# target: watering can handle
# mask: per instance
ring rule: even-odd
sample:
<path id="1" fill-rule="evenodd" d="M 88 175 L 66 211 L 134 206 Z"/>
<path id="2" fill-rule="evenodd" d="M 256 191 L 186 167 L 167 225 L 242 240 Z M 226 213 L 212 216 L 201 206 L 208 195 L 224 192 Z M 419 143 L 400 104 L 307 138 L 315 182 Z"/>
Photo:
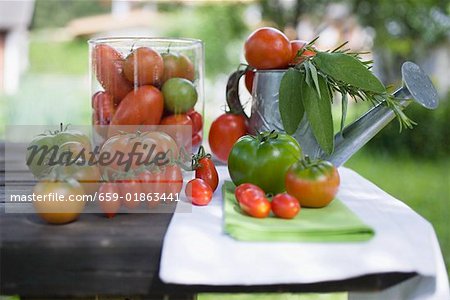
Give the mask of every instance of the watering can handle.
<path id="1" fill-rule="evenodd" d="M 244 109 L 240 100 L 239 93 L 239 81 L 244 74 L 246 73 L 247 69 L 242 69 L 244 70 L 238 70 L 232 73 L 229 78 L 227 83 L 226 90 L 226 100 L 228 105 L 230 109 L 233 113 L 240 114 L 244 115 L 247 120 L 248 118 L 249 117 L 245 114 Z"/>

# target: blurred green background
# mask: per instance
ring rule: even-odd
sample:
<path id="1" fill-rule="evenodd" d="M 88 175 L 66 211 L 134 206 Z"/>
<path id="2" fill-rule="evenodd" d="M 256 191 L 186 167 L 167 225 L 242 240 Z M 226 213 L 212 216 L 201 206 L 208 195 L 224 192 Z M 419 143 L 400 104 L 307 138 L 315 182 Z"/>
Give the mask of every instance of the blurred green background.
<path id="1" fill-rule="evenodd" d="M 9 124 L 57 124 L 61 122 L 76 124 L 90 124 L 90 107 L 87 39 L 94 36 L 111 35 L 147 35 L 200 38 L 206 43 L 206 125 L 223 112 L 225 100 L 225 87 L 227 76 L 243 62 L 242 47 L 246 36 L 257 27 L 268 25 L 281 29 L 291 38 L 311 39 L 320 35 L 317 46 L 326 50 L 348 39 L 351 49 L 372 51 L 375 72 L 384 83 L 398 86 L 402 83 L 399 72 L 402 61 L 409 60 L 417 62 L 430 74 L 442 99 L 437 111 L 429 111 L 412 104 L 407 110 L 408 115 L 419 124 L 413 129 L 400 132 L 396 121 L 387 127 L 346 164 L 394 196 L 407 204 L 432 223 L 438 235 L 448 270 L 450 270 L 450 228 L 448 224 L 450 195 L 450 72 L 450 5 L 448 1 L 429 0 L 379 1 L 362 0 L 342 1 L 303 0 L 269 1 L 186 2 L 182 1 L 168 2 L 122 2 L 103 0 L 85 2 L 73 0 L 56 1 L 36 0 L 24 45 L 28 59 L 25 70 L 21 73 L 18 88 L 0 93 L 0 136 L 4 136 L 5 126 Z M 158 21 L 146 20 L 131 22 L 126 15 L 142 11 L 158 17 Z M 365 103 L 350 105 L 348 123 L 370 107 Z M 92 24 L 88 29 L 78 26 L 84 22 Z M 339 120 L 339 106 L 334 119 Z M 243 97 L 250 98 L 243 89 Z M 121 22 L 112 22 L 118 17 Z"/>

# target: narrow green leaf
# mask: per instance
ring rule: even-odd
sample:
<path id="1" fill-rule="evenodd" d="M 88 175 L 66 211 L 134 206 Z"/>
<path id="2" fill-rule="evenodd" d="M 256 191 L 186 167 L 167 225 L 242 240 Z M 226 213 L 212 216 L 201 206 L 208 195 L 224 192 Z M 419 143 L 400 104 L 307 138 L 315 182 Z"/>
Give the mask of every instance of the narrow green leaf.
<path id="1" fill-rule="evenodd" d="M 321 75 L 318 79 L 320 89 L 322 96 L 320 99 L 315 89 L 311 87 L 304 82 L 302 85 L 302 98 L 305 111 L 313 133 L 318 143 L 327 154 L 332 154 L 334 147 L 334 134 L 331 107 L 331 97 L 328 91 L 327 83 Z"/>
<path id="2" fill-rule="evenodd" d="M 320 90 L 318 82 L 318 76 L 316 67 L 309 61 L 307 62 L 311 73 L 311 76 L 313 80 L 316 90 L 320 99 L 321 95 Z"/>
<path id="3" fill-rule="evenodd" d="M 326 75 L 330 76 L 336 80 L 364 90 L 379 93 L 384 93 L 386 90 L 384 86 L 377 77 L 375 77 L 371 71 L 362 63 L 356 58 L 350 55 L 343 53 L 336 53 L 318 52 L 314 58 L 313 58 L 317 68 Z"/>
<path id="4" fill-rule="evenodd" d="M 282 79 L 280 84 L 279 97 L 279 109 L 283 126 L 287 134 L 291 134 L 295 133 L 301 120 L 302 120 L 304 113 L 304 109 L 301 96 L 301 86 L 305 81 L 303 73 L 296 69 L 290 68 L 284 75 Z"/>
<path id="5" fill-rule="evenodd" d="M 345 121 L 347 113 L 348 101 L 348 97 L 347 93 L 343 93 L 342 96 L 341 103 L 342 101 L 342 107 L 341 122 L 340 127 L 341 125 L 340 131 L 342 136 L 344 125 L 345 125 Z"/>
<path id="6" fill-rule="evenodd" d="M 306 62 L 304 65 L 305 71 L 305 80 L 308 85 L 312 87 L 311 76 L 309 68 L 309 66 Z"/>

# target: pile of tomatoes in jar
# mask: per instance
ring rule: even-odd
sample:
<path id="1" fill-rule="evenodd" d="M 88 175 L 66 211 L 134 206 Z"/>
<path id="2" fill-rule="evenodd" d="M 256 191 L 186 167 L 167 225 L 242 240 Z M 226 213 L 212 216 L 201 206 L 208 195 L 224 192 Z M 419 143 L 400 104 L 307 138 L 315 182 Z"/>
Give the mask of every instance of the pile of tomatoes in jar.
<path id="1" fill-rule="evenodd" d="M 99 44 L 94 47 L 92 54 L 92 61 L 93 71 L 97 80 L 103 89 L 92 96 L 92 106 L 93 110 L 92 119 L 93 125 L 187 125 L 192 126 L 192 146 L 199 145 L 202 139 L 202 115 L 193 109 L 199 98 L 195 84 L 195 67 L 189 57 L 183 54 L 169 51 L 160 53 L 149 47 L 133 48 L 125 58 L 119 51 L 107 44 Z"/>

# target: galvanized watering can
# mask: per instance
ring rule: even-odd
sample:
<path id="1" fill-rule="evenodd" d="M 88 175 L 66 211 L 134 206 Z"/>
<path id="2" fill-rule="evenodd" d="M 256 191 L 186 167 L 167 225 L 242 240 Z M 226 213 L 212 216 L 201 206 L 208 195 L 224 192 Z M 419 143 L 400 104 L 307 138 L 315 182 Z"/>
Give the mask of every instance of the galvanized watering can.
<path id="1" fill-rule="evenodd" d="M 293 136 L 299 143 L 304 153 L 313 158 L 320 158 L 328 160 L 338 166 L 342 165 L 395 117 L 395 112 L 380 103 L 351 124 L 344 128 L 342 133 L 335 134 L 335 148 L 333 153 L 329 155 L 322 151 L 315 138 L 305 115 Z M 248 126 L 251 133 L 274 130 L 284 132 L 278 105 L 278 97 L 281 80 L 286 70 L 262 70 L 256 72 L 253 85 L 251 115 L 248 119 Z M 415 64 L 411 62 L 405 62 L 401 67 L 403 86 L 394 92 L 395 97 L 401 99 L 400 104 L 404 108 L 414 101 L 429 109 L 437 108 L 439 101 L 437 93 L 431 82 L 430 78 Z M 246 71 L 242 70 L 234 73 L 230 76 L 227 87 L 227 103 L 232 110 L 244 113 L 238 94 L 238 80 Z"/>

